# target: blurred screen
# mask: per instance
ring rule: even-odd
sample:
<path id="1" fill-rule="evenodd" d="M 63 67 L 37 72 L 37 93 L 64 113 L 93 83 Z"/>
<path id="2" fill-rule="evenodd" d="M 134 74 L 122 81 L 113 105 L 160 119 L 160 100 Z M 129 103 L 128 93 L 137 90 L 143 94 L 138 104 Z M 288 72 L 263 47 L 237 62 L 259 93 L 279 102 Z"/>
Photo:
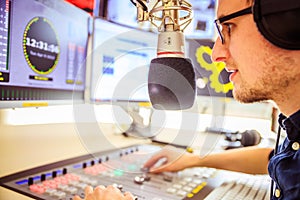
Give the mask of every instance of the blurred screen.
<path id="1" fill-rule="evenodd" d="M 87 50 L 89 14 L 82 10 L 68 3 L 61 0 L 56 1 L 48 0 L 23 0 L 21 1 L 12 1 L 10 6 L 8 40 L 6 44 L 9 44 L 6 66 L 1 62 L 1 69 L 2 78 L 0 82 L 1 88 L 1 96 L 0 100 L 5 101 L 44 100 L 50 100 L 83 99 L 85 84 L 85 74 L 86 69 L 85 62 Z M 6 4 L 1 2 L 1 12 Z M 3 61 L 5 56 L 1 56 L 1 61 Z"/>
<path id="2" fill-rule="evenodd" d="M 147 86 L 148 82 L 148 72 L 151 60 L 156 57 L 157 41 L 157 35 L 151 32 L 143 31 L 123 26 L 99 18 L 95 18 L 92 43 L 93 48 L 92 53 L 91 94 L 91 101 L 149 101 L 148 90 Z"/>
<path id="3" fill-rule="evenodd" d="M 184 31 L 186 38 L 195 39 L 214 39 L 215 35 L 214 25 L 215 13 L 215 0 L 187 0 L 192 6 L 192 20 L 190 24 L 186 28 Z M 150 21 L 140 22 L 137 21 L 137 9 L 130 0 L 107 0 L 106 11 L 106 19 L 113 22 L 128 26 L 146 30 L 151 30 L 156 31 L 159 29 L 150 23 Z M 156 0 L 148 0 L 147 3 L 148 11 L 150 12 L 158 1 Z M 180 17 L 184 17 L 187 13 L 183 11 L 180 12 Z M 160 17 L 161 12 L 157 12 L 156 15 Z M 154 24 L 158 25 L 157 23 Z"/>

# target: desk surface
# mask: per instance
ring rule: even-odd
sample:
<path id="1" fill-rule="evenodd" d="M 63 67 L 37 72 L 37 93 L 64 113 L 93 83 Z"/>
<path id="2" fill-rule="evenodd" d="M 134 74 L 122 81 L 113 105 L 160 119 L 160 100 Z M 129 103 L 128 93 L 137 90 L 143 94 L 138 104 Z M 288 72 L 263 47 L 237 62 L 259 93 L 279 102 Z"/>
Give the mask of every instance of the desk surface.
<path id="1" fill-rule="evenodd" d="M 136 144 L 149 143 L 150 139 L 144 139 L 125 137 L 117 133 L 115 125 L 108 123 L 71 123 L 66 123 L 37 124 L 33 125 L 9 125 L 0 123 L 0 154 L 1 160 L 0 177 L 4 176 L 27 169 L 86 154 L 93 152 L 101 151 L 124 147 Z M 213 151 L 222 151 L 220 144 L 223 140 L 224 136 L 222 135 L 205 133 L 200 131 L 178 130 L 169 128 L 165 128 L 159 132 L 160 140 L 170 143 L 182 143 L 193 148 L 200 155 L 204 155 Z M 30 199 L 24 196 L 0 187 L 0 199 Z"/>

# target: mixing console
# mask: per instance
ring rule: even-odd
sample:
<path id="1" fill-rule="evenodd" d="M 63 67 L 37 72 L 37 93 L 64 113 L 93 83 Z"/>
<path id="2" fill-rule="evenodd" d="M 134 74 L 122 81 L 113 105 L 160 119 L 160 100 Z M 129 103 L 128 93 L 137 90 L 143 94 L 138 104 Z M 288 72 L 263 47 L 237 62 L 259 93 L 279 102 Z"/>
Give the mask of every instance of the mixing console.
<path id="1" fill-rule="evenodd" d="M 113 150 L 90 155 L 86 155 L 54 163 L 31 169 L 7 176 L 0 179 L 0 185 L 11 190 L 36 199 L 45 199 L 50 200 L 54 199 L 63 200 L 71 200 L 74 195 L 77 194 L 84 198 L 84 188 L 88 185 L 94 186 L 101 185 L 114 185 L 122 191 L 131 191 L 138 199 L 153 200 L 166 200 L 189 199 L 202 199 L 210 193 L 215 188 L 222 184 L 222 175 L 220 170 L 209 168 L 197 168 L 189 169 L 176 173 L 149 174 L 140 168 L 148 158 L 161 148 L 155 145 L 138 145 L 121 149 Z"/>

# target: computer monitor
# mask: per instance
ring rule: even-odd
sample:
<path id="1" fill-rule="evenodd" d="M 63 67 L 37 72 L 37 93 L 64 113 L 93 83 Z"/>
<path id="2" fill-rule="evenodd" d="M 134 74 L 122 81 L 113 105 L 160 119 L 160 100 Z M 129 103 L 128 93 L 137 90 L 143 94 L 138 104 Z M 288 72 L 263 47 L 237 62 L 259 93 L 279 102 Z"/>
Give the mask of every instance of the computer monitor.
<path id="1" fill-rule="evenodd" d="M 89 13 L 89 14 L 93 16 L 97 16 L 102 15 L 103 9 L 101 4 L 102 0 L 84 0 L 86 1 L 78 0 L 64 0 L 84 10 Z"/>
<path id="2" fill-rule="evenodd" d="M 151 60 L 156 57 L 157 45 L 157 34 L 155 33 L 136 29 L 128 27 L 105 20 L 101 18 L 95 18 L 94 21 L 92 36 L 92 50 L 90 55 L 92 62 L 91 66 L 90 99 L 91 102 L 97 104 L 107 104 L 121 106 L 134 120 L 142 126 L 138 121 L 140 121 L 140 111 L 139 107 L 147 105 L 149 101 L 148 88 L 148 73 Z"/>
<path id="3" fill-rule="evenodd" d="M 185 29 L 185 34 L 187 38 L 192 39 L 199 39 L 203 40 L 204 39 L 211 40 L 215 37 L 214 22 L 215 17 L 216 13 L 215 8 L 215 0 L 189 0 L 192 6 L 193 16 L 191 24 Z"/>
<path id="4" fill-rule="evenodd" d="M 84 11 L 62 0 L 53 1 L 51 0 L 37 0 L 5 1 L 1 0 L 1 13 L 5 7 L 6 23 L 2 29 L 7 37 L 6 44 L 9 48 L 2 44 L 4 53 L 7 48 L 6 61 L 4 65 L 5 55 L 1 57 L 0 80 L 1 89 L 0 94 L 0 107 L 10 107 L 41 106 L 66 103 L 83 102 L 84 98 L 86 66 L 85 62 L 87 51 L 88 35 L 89 31 L 90 15 Z"/>
<path id="5" fill-rule="evenodd" d="M 186 38 L 197 39 L 213 39 L 215 35 L 214 26 L 213 22 L 215 17 L 215 0 L 187 0 L 193 6 L 191 7 L 193 15 L 191 23 L 188 25 L 184 31 Z M 146 30 L 152 30 L 157 31 L 157 27 L 148 21 L 137 23 L 137 9 L 135 5 L 129 0 L 105 0 L 106 4 L 105 11 L 105 16 L 107 20 L 111 21 L 132 27 L 139 28 Z M 150 0 L 152 1 L 147 1 L 146 5 L 148 8 L 149 13 L 158 1 Z M 186 14 L 183 10 L 184 15 Z"/>
<path id="6" fill-rule="evenodd" d="M 148 83 L 148 72 L 151 60 L 156 57 L 157 43 L 157 34 L 150 32 L 140 30 L 131 28 L 107 21 L 98 17 L 94 21 L 92 41 L 92 51 L 91 55 L 92 59 L 91 76 L 91 102 L 148 102 L 149 98 L 147 85 Z"/>
<path id="7" fill-rule="evenodd" d="M 156 30 L 158 29 L 154 26 L 148 21 L 142 22 L 138 22 L 137 19 L 137 9 L 135 5 L 129 0 L 105 0 L 105 5 L 107 5 L 103 8 L 105 9 L 105 13 L 104 15 L 106 20 L 113 22 L 124 25 L 129 27 L 142 29 L 145 30 Z M 155 1 L 148 1 L 147 5 L 150 8 L 154 5 Z"/>

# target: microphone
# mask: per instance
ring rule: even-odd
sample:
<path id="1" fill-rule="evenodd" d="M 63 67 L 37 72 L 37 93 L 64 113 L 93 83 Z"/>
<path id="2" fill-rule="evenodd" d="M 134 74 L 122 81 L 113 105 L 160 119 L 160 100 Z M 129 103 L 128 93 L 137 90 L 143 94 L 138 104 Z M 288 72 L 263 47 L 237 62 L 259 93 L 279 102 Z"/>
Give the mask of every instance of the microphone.
<path id="1" fill-rule="evenodd" d="M 246 130 L 246 131 L 239 133 L 241 132 L 229 132 L 225 134 L 225 140 L 230 142 L 230 144 L 225 148 L 227 149 L 240 147 L 245 146 L 243 147 L 250 146 L 251 146 L 259 144 L 261 141 L 261 135 L 258 131 L 254 130 Z"/>
<path id="2" fill-rule="evenodd" d="M 157 57 L 151 61 L 148 77 L 148 90 L 151 103 L 154 109 L 179 110 L 187 109 L 193 106 L 196 95 L 196 86 L 195 73 L 190 59 L 185 57 L 185 40 L 183 32 L 185 28 L 189 25 L 192 19 L 191 16 L 192 13 L 191 4 L 183 0 L 158 0 L 149 12 L 143 0 L 137 0 L 136 4 L 138 13 L 138 20 L 141 21 L 150 20 L 151 23 L 158 28 L 159 33 L 158 37 L 157 52 Z"/>

